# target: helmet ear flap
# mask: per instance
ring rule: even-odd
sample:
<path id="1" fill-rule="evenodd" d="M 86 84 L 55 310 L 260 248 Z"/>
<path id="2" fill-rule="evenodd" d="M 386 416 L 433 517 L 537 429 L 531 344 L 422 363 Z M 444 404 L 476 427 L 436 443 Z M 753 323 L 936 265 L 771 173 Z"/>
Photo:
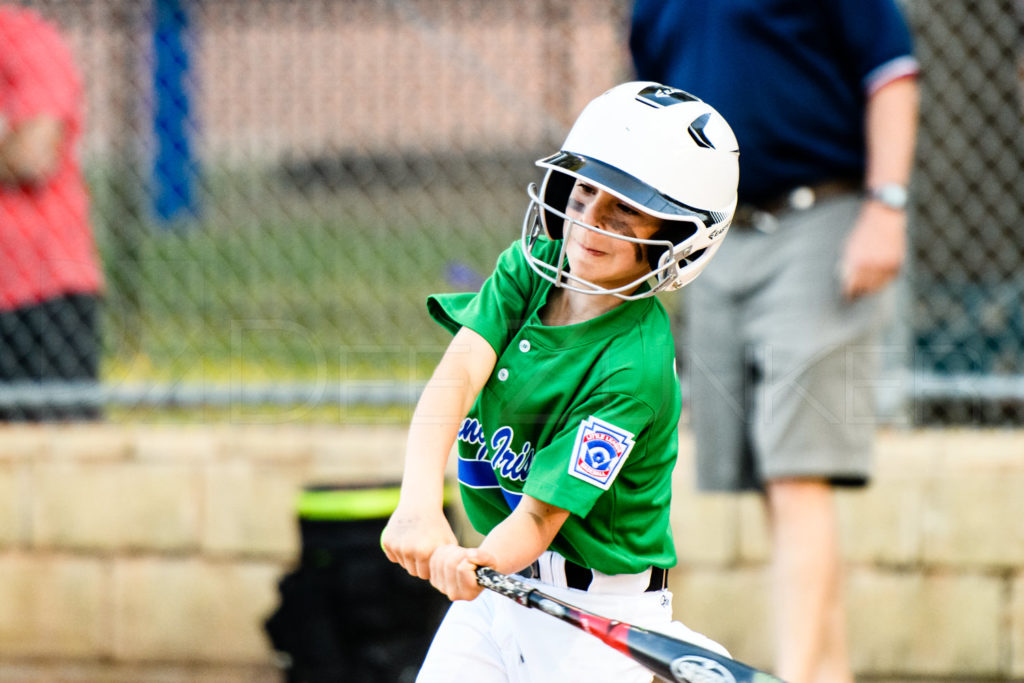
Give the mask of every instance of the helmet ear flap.
<path id="1" fill-rule="evenodd" d="M 561 216 L 550 211 L 547 207 L 565 213 L 572 190 L 575 183 L 575 178 L 567 174 L 549 169 L 545 175 L 541 188 L 540 197 L 544 205 L 544 209 L 541 213 L 541 221 L 548 237 L 553 240 L 562 240 L 565 219 Z"/>
<path id="2" fill-rule="evenodd" d="M 697 227 L 688 222 L 665 220 L 663 218 L 660 228 L 648 239 L 655 240 L 666 240 L 677 246 L 691 237 L 697 232 Z M 652 271 L 657 269 L 663 254 L 667 251 L 666 247 L 647 245 L 647 257 L 649 265 Z"/>

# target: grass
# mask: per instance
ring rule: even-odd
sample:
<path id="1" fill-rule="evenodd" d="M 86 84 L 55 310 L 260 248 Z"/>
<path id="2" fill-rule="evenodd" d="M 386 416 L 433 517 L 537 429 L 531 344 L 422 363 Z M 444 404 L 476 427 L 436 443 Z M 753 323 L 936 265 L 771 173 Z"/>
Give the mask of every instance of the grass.
<path id="1" fill-rule="evenodd" d="M 136 405 L 132 406 L 118 405 L 109 407 L 105 412 L 105 419 L 118 423 L 161 425 L 231 424 L 242 425 L 324 424 L 379 425 L 408 426 L 412 416 L 412 406 L 348 406 L 332 405 L 302 406 L 275 404 L 256 405 L 175 407 Z"/>
<path id="2" fill-rule="evenodd" d="M 376 189 L 296 190 L 269 174 L 243 176 L 221 173 L 208 184 L 202 217 L 168 228 L 138 220 L 126 229 L 115 202 L 97 192 L 98 231 L 109 283 L 104 314 L 104 380 L 110 383 L 305 382 L 379 379 L 414 380 L 427 378 L 449 337 L 429 318 L 424 305 L 428 293 L 470 288 L 475 274 L 488 273 L 498 252 L 518 236 L 519 217 L 525 205 L 521 188 L 466 193 L 447 186 L 410 187 L 398 192 Z"/>

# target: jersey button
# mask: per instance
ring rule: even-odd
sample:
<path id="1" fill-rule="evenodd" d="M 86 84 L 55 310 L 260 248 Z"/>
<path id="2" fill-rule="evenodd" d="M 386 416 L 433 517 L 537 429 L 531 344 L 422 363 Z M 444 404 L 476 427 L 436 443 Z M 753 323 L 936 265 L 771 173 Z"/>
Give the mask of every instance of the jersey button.
<path id="1" fill-rule="evenodd" d="M 499 370 L 497 376 L 500 381 L 506 381 L 509 376 L 509 370 L 503 368 Z"/>
<path id="2" fill-rule="evenodd" d="M 519 350 L 524 353 L 530 352 L 531 346 L 529 341 L 524 339 L 520 341 L 519 346 Z"/>

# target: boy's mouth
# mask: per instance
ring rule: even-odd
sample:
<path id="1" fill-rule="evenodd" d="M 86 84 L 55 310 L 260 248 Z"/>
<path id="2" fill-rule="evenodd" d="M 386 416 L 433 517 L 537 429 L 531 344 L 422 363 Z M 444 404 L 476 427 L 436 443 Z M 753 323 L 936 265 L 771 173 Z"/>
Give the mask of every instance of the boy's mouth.
<path id="1" fill-rule="evenodd" d="M 577 246 L 584 252 L 592 256 L 601 256 L 606 254 L 606 252 L 588 245 L 584 243 L 580 240 L 576 240 Z"/>

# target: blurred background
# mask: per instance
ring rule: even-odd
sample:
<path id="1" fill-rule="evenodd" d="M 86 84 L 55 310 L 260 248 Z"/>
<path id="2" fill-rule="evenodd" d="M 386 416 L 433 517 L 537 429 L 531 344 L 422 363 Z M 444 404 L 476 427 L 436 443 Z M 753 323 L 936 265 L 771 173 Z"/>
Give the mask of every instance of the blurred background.
<path id="1" fill-rule="evenodd" d="M 424 296 L 434 291 L 475 288 L 500 249 L 518 236 L 527 183 L 539 178 L 532 161 L 556 149 L 579 109 L 598 92 L 631 76 L 625 38 L 628 1 L 479 0 L 32 0 L 31 5 L 63 27 L 82 69 L 87 92 L 87 125 L 83 153 L 108 288 L 102 309 L 102 384 L 92 395 L 114 420 L 151 420 L 172 415 L 242 421 L 401 421 L 447 340 L 424 313 Z M 912 191 L 912 252 L 900 316 L 887 357 L 890 380 L 878 388 L 890 421 L 915 424 L 1014 424 L 1024 417 L 1024 277 L 1021 5 L 1014 0 L 905 1 L 922 67 L 922 127 Z"/>
<path id="2" fill-rule="evenodd" d="M 324 548 L 307 548 L 295 522 L 310 483 L 362 486 L 395 480 L 411 407 L 449 338 L 425 313 L 428 293 L 476 289 L 501 249 L 519 237 L 528 183 L 540 180 L 532 161 L 556 150 L 582 106 L 602 90 L 632 77 L 626 46 L 629 0 L 21 0 L 60 26 L 82 71 L 87 105 L 82 157 L 107 287 L 102 306 L 100 385 L 5 386 L 0 403 L 89 402 L 102 406 L 106 420 L 89 426 L 5 426 L 0 432 L 0 681 L 278 681 L 278 670 L 264 627 L 297 560 L 325 562 Z M 880 439 L 879 476 L 869 491 L 839 500 L 850 575 L 851 633 L 857 672 L 872 681 L 1024 681 L 1024 448 L 1017 428 L 1024 422 L 1024 7 L 1020 0 L 903 0 L 921 64 L 921 128 L 911 191 L 911 254 L 878 390 L 888 428 Z M 764 573 L 768 551 L 759 499 L 680 496 L 672 502 L 681 558 L 671 586 L 691 626 L 716 636 L 744 659 L 764 666 L 769 659 Z M 684 429 L 677 490 L 692 491 L 692 449 Z M 670 294 L 664 301 L 678 322 L 684 297 Z M 309 503 L 306 528 L 324 508 Z M 332 574 L 332 585 L 366 585 Z M 357 554 L 376 553 L 374 534 Z"/>

